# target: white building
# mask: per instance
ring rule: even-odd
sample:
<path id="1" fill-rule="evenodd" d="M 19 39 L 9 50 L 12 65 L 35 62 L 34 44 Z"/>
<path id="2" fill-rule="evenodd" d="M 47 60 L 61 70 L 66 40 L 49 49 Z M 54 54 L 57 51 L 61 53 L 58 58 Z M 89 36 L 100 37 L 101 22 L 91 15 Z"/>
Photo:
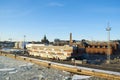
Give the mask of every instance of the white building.
<path id="1" fill-rule="evenodd" d="M 57 46 L 47 45 L 47 46 L 43 44 L 27 44 L 26 47 L 29 53 L 29 55 L 38 56 L 46 58 L 58 59 L 65 60 L 70 57 L 72 56 L 73 52 L 73 47 L 67 46 L 69 45 L 65 46 Z"/>

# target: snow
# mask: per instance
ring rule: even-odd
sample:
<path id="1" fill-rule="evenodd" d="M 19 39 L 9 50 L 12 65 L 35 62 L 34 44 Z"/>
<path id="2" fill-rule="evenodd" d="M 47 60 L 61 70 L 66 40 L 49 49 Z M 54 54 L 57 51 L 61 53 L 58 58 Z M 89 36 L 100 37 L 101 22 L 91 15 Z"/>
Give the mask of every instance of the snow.
<path id="1" fill-rule="evenodd" d="M 109 74 L 120 75 L 120 72 L 117 72 L 105 70 L 96 69 L 83 67 L 79 67 L 77 66 L 78 69 L 82 69 L 92 71 L 96 72 L 100 72 Z"/>
<path id="2" fill-rule="evenodd" d="M 107 70 L 96 69 L 84 67 L 76 66 L 71 65 L 67 64 L 64 64 L 64 65 L 60 63 L 53 62 L 44 60 L 40 60 L 32 58 L 29 59 L 31 59 L 40 61 L 53 64 L 55 65 L 59 65 L 69 67 L 80 69 L 92 71 L 99 72 L 101 72 L 109 74 L 120 75 L 120 72 L 109 71 Z M 22 58 L 26 58 L 28 57 L 24 57 Z"/>
<path id="3" fill-rule="evenodd" d="M 107 70 L 96 69 L 84 67 L 76 66 L 66 64 L 62 65 L 64 64 L 54 62 L 42 60 L 34 59 L 35 60 L 36 60 L 49 63 L 56 65 L 59 65 L 69 67 L 80 69 L 92 71 L 99 72 L 101 72 L 109 74 L 120 75 L 120 72 L 109 71 Z M 24 58 L 26 58 L 25 56 Z M 33 59 L 32 57 L 31 59 Z"/>

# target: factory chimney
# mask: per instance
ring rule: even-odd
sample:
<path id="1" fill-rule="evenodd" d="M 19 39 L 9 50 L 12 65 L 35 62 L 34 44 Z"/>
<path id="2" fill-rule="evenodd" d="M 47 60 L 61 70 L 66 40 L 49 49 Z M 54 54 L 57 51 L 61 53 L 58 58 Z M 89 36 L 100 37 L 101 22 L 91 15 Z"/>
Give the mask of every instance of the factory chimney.
<path id="1" fill-rule="evenodd" d="M 73 42 L 72 37 L 72 33 L 70 33 L 70 39 L 69 44 L 71 47 Z"/>

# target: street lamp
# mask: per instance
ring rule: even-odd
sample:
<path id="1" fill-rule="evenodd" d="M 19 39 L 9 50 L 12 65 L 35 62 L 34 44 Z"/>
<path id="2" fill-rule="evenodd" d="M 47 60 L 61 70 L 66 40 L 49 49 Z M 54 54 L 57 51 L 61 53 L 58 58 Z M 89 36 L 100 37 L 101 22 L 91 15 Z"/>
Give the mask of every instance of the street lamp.
<path id="1" fill-rule="evenodd" d="M 108 24 L 108 28 L 107 26 L 106 30 L 108 33 L 108 45 L 107 49 L 108 47 L 107 56 L 107 62 L 109 65 L 110 61 L 110 35 L 111 27 L 109 27 L 109 22 Z"/>

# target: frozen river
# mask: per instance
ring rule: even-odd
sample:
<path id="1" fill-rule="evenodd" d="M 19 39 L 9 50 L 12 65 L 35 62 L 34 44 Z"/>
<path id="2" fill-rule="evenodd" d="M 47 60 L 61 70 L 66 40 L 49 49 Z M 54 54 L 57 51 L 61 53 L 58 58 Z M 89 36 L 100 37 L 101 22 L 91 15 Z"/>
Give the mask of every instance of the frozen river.
<path id="1" fill-rule="evenodd" d="M 31 63 L 24 62 L 15 60 L 10 58 L 5 58 L 7 57 L 0 56 L 0 80 L 64 80 L 64 79 L 69 77 L 70 75 L 70 73 L 66 72 L 53 69 L 49 69 L 41 66 L 35 65 Z"/>
<path id="2" fill-rule="evenodd" d="M 45 67 L 39 66 L 32 63 L 25 62 L 21 61 L 19 61 L 9 58 L 2 56 L 0 56 L 0 80 L 77 80 L 78 77 L 79 79 L 80 80 L 85 79 L 89 80 L 93 80 L 97 79 L 99 80 L 103 80 L 104 79 L 93 78 L 95 77 L 76 75 L 72 75 L 68 72 L 55 69 L 50 68 L 50 69 Z"/>

